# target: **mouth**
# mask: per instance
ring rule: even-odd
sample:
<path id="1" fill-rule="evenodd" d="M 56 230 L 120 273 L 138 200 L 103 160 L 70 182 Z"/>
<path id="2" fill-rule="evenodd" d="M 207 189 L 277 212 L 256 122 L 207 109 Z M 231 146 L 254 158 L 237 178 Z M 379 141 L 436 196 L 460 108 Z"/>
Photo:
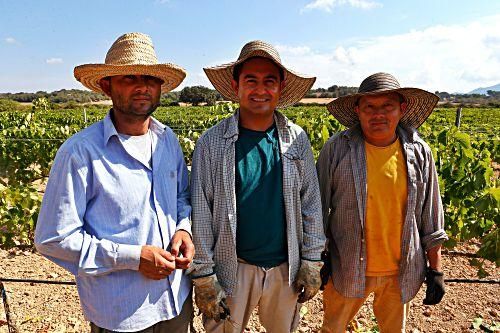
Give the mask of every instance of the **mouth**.
<path id="1" fill-rule="evenodd" d="M 142 102 L 147 101 L 151 101 L 151 97 L 147 96 L 140 96 L 132 98 L 133 101 L 137 101 Z"/>
<path id="2" fill-rule="evenodd" d="M 250 97 L 250 100 L 254 102 L 260 103 L 267 102 L 271 99 L 269 98 L 264 98 Z"/>

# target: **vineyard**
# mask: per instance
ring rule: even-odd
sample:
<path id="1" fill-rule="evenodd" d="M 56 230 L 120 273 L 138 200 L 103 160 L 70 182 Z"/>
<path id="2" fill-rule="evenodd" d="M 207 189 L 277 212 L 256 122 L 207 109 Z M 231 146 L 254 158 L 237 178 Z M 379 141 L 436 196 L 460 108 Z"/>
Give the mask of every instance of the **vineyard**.
<path id="1" fill-rule="evenodd" d="M 446 230 L 451 239 L 445 245 L 451 249 L 459 243 L 472 239 L 480 240 L 481 246 L 472 264 L 477 265 L 480 277 L 487 274 L 482 265 L 485 259 L 500 265 L 500 178 L 500 109 L 474 108 L 463 108 L 461 127 L 455 127 L 455 109 L 438 108 L 419 130 L 422 136 L 432 147 L 438 172 L 445 213 Z M 59 146 L 70 136 L 104 117 L 107 110 L 96 106 L 71 109 L 51 110 L 48 104 L 38 101 L 31 110 L 0 112 L 0 247 L 32 247 L 33 234 L 44 189 L 53 159 Z M 189 165 L 196 140 L 204 131 L 234 112 L 236 106 L 220 104 L 214 107 L 160 107 L 153 116 L 172 128 L 177 134 Z M 331 135 L 344 128 L 321 106 L 301 106 L 286 109 L 284 113 L 308 133 L 316 158 L 321 148 Z"/>

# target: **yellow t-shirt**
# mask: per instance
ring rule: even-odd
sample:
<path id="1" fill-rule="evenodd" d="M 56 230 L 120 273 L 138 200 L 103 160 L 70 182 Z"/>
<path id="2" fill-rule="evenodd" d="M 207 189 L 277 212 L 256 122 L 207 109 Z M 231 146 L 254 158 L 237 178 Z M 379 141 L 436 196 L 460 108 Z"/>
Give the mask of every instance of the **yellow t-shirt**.
<path id="1" fill-rule="evenodd" d="M 403 222 L 406 214 L 407 194 L 407 170 L 404 156 L 399 138 L 393 143 L 386 147 L 377 147 L 365 142 L 367 169 L 367 204 L 366 209 L 365 232 L 367 265 L 366 276 L 384 276 L 398 274 L 401 255 L 401 239 Z"/>

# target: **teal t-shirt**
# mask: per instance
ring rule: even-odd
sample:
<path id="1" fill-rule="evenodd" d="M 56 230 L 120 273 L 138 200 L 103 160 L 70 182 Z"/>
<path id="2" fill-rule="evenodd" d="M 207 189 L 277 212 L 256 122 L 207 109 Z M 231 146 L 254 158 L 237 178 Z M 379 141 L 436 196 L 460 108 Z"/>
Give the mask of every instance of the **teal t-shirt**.
<path id="1" fill-rule="evenodd" d="M 277 266 L 287 261 L 287 242 L 282 181 L 282 166 L 277 129 L 274 125 L 266 131 L 255 131 L 240 127 L 238 140 L 236 142 L 236 193 L 237 215 L 236 249 L 238 257 L 254 265 L 268 268 Z"/>

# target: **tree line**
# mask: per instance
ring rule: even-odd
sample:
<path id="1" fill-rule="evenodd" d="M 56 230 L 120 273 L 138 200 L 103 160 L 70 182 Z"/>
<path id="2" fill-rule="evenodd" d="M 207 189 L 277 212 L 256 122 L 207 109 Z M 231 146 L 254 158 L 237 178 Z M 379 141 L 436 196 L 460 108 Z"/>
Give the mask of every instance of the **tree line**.
<path id="1" fill-rule="evenodd" d="M 35 93 L 28 93 L 24 92 L 14 93 L 0 93 L 1 104 L 11 106 L 6 100 L 29 103 L 40 98 L 45 98 L 51 103 L 57 104 L 70 103 L 87 103 L 101 101 L 109 99 L 105 95 L 86 90 L 72 89 L 64 89 L 51 92 L 39 91 Z M 160 102 L 161 106 L 177 106 L 181 103 L 188 103 L 194 105 L 215 105 L 217 101 L 222 101 L 223 97 L 215 90 L 204 86 L 192 86 L 190 87 L 184 87 L 183 90 L 170 92 L 162 95 Z M 500 107 L 500 92 L 489 90 L 486 95 L 478 94 L 451 94 L 447 92 L 436 91 L 435 94 L 439 96 L 442 102 L 453 104 L 476 105 L 484 105 L 494 107 Z M 336 98 L 357 92 L 357 87 L 353 87 L 333 85 L 327 88 L 320 88 L 312 89 L 306 94 L 305 98 Z"/>

